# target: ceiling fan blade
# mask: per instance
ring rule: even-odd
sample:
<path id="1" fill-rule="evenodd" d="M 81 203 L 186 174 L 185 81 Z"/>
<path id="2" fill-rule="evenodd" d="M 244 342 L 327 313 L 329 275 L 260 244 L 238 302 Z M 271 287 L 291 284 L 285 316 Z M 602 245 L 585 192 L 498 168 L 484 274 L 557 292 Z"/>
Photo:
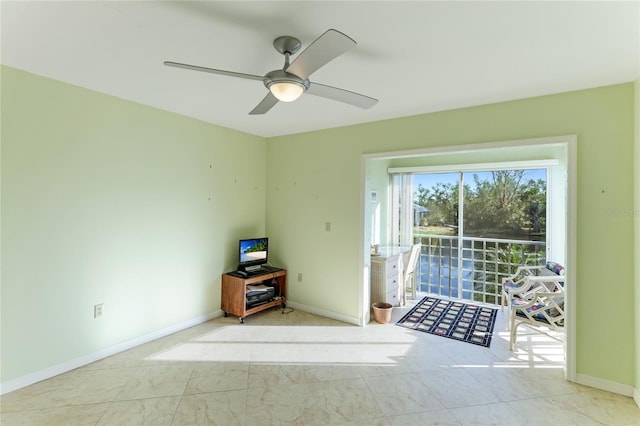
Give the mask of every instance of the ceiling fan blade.
<path id="1" fill-rule="evenodd" d="M 193 65 L 169 61 L 165 61 L 164 65 L 172 67 L 181 68 L 197 71 L 205 72 L 222 75 L 247 79 L 262 81 L 265 80 L 263 76 L 234 72 Z"/>
<path id="2" fill-rule="evenodd" d="M 305 50 L 300 53 L 285 71 L 293 74 L 304 80 L 308 78 L 312 73 L 338 56 L 357 45 L 355 41 L 346 35 L 334 29 L 329 29 L 308 46 Z"/>
<path id="3" fill-rule="evenodd" d="M 365 109 L 371 108 L 379 101 L 374 98 L 346 90 L 326 85 L 315 83 L 310 83 L 310 87 L 306 91 L 307 94 L 318 96 L 338 101 Z"/>
<path id="4" fill-rule="evenodd" d="M 263 114 L 269 111 L 279 100 L 270 92 L 265 96 L 262 100 L 253 110 L 249 112 L 249 115 L 258 115 Z"/>

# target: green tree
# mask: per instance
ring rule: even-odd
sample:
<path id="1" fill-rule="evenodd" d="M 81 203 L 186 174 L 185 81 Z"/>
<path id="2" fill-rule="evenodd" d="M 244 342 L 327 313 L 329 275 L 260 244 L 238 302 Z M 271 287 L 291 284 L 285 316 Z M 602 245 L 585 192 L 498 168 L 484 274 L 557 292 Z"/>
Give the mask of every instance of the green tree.
<path id="1" fill-rule="evenodd" d="M 526 215 L 530 232 L 539 233 L 543 231 L 546 227 L 546 182 L 540 178 L 538 181 L 530 180 L 523 185 L 521 189 L 521 198 L 526 210 Z"/>
<path id="2" fill-rule="evenodd" d="M 473 185 L 464 184 L 464 194 L 465 230 L 471 234 L 480 236 L 485 234 L 505 231 L 512 235 L 521 233 L 524 228 L 535 233 L 541 233 L 546 227 L 546 182 L 542 179 L 523 182 L 525 170 L 501 170 L 492 172 L 490 179 L 480 179 L 478 175 L 473 175 Z M 429 223 L 452 226 L 458 225 L 458 185 L 439 182 L 429 189 L 419 185 L 414 197 L 415 203 L 427 209 L 426 217 Z"/>
<path id="3" fill-rule="evenodd" d="M 438 182 L 429 192 L 426 203 L 421 205 L 427 208 L 427 216 L 429 223 L 434 223 L 442 225 L 453 225 L 457 224 L 458 194 L 458 186 L 453 184 Z"/>
<path id="4" fill-rule="evenodd" d="M 467 190 L 465 198 L 465 230 L 476 235 L 482 235 L 486 232 L 506 231 L 512 235 L 521 233 L 522 229 L 538 232 L 544 227 L 546 207 L 545 203 L 546 195 L 546 185 L 544 180 L 530 180 L 523 183 L 524 170 L 507 170 L 491 172 L 491 179 L 481 180 L 478 175 L 474 175 L 475 188 Z"/>
<path id="5" fill-rule="evenodd" d="M 416 192 L 414 195 L 414 203 L 421 206 L 426 208 L 430 195 L 431 191 L 423 186 L 422 184 L 419 184 Z"/>

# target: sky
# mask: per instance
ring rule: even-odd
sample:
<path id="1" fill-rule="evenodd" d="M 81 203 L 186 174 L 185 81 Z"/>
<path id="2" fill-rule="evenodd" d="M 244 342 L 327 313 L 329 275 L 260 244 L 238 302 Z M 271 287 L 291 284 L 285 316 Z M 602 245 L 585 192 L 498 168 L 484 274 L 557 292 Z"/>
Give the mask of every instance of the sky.
<path id="1" fill-rule="evenodd" d="M 435 186 L 437 182 L 457 184 L 458 180 L 458 173 L 436 173 L 432 174 L 414 174 L 414 191 L 416 191 L 419 184 L 428 189 L 429 189 Z M 525 171 L 523 183 L 531 179 L 537 180 L 542 179 L 546 180 L 546 169 L 533 169 Z M 478 175 L 482 181 L 482 179 L 489 179 L 491 176 L 491 172 L 464 172 L 465 183 L 473 185 L 473 175 Z"/>

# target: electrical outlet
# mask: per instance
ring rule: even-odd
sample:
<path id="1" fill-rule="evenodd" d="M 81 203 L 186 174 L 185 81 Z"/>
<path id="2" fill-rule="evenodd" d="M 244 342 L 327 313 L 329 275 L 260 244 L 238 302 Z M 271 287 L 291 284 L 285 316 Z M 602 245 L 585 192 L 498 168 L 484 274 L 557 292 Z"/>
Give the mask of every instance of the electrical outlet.
<path id="1" fill-rule="evenodd" d="M 297 280 L 298 282 L 302 282 L 303 278 L 303 274 L 302 273 L 298 273 Z"/>
<path id="2" fill-rule="evenodd" d="M 94 305 L 94 318 L 98 318 L 102 317 L 103 313 L 103 303 L 99 304 Z"/>

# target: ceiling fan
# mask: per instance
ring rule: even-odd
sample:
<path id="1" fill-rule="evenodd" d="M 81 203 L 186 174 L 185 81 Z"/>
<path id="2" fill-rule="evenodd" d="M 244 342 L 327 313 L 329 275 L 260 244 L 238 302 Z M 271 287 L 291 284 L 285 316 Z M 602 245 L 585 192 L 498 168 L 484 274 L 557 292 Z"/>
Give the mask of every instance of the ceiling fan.
<path id="1" fill-rule="evenodd" d="M 170 61 L 165 61 L 163 65 L 253 80 L 262 81 L 269 91 L 262 101 L 248 114 L 255 115 L 264 114 L 270 110 L 278 101 L 289 102 L 296 100 L 304 93 L 318 96 L 338 101 L 362 108 L 369 108 L 376 104 L 378 100 L 358 93 L 322 84 L 310 82 L 309 76 L 314 72 L 338 56 L 357 44 L 353 39 L 335 29 L 329 29 L 308 46 L 290 64 L 290 56 L 295 54 L 301 48 L 301 43 L 297 38 L 289 36 L 283 36 L 276 38 L 273 42 L 275 49 L 286 57 L 283 68 L 271 71 L 263 76 L 216 69 Z"/>

